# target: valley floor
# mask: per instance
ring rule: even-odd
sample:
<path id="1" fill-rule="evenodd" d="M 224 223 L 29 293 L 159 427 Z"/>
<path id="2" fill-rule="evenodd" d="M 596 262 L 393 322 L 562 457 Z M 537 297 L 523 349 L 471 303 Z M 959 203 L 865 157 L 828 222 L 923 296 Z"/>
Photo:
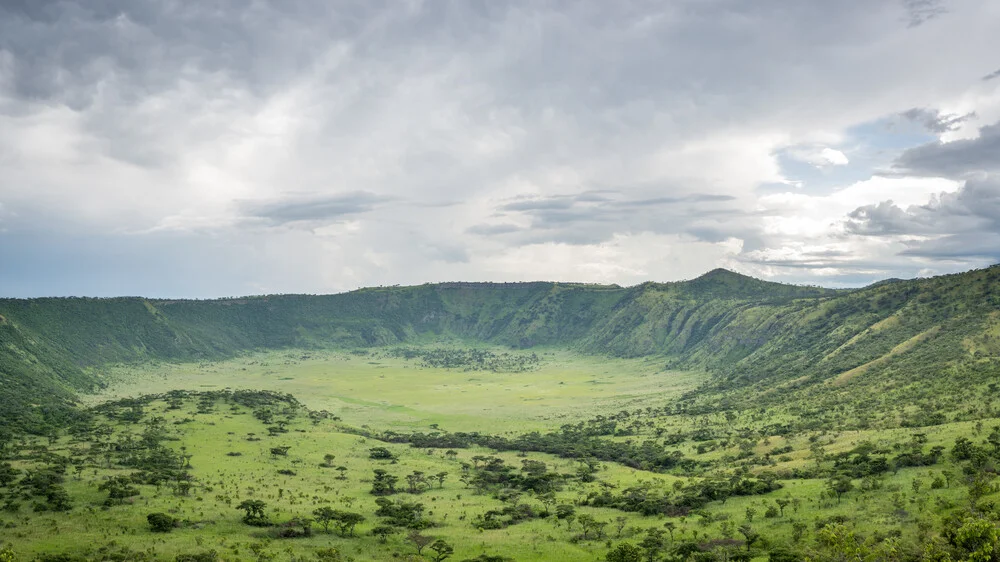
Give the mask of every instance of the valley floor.
<path id="1" fill-rule="evenodd" d="M 945 540 L 953 514 L 991 514 L 999 491 L 989 480 L 979 488 L 971 459 L 955 452 L 962 440 L 1000 440 L 997 417 L 923 427 L 840 431 L 833 427 L 789 431 L 800 420 L 782 408 L 687 413 L 670 408 L 706 379 L 703 373 L 665 371 L 661 360 L 595 358 L 554 350 L 538 351 L 538 361 L 517 372 L 436 366 L 386 350 L 355 352 L 290 350 L 246 355 L 229 361 L 195 364 L 122 365 L 97 371 L 107 389 L 84 400 L 96 410 L 92 422 L 43 437 L 23 437 L 8 444 L 9 467 L 0 467 L 6 505 L 0 515 L 0 543 L 9 542 L 18 559 L 63 562 L 86 560 L 535 560 L 906 560 L 936 552 L 956 552 Z M 326 533 L 316 511 L 324 507 L 363 518 L 352 527 Z M 260 500 L 265 517 L 279 528 L 247 525 L 240 504 Z M 171 532 L 151 532 L 146 516 L 159 512 L 177 521 Z M 381 499 L 398 509 L 408 504 L 417 519 L 391 519 Z M 986 441 L 970 450 L 996 465 Z M 377 491 L 382 478 L 392 478 L 391 494 Z M 289 394 L 304 405 L 277 393 L 232 392 L 238 388 Z M 450 440 L 417 442 L 409 433 Z M 421 536 L 444 541 L 418 548 Z M 309 527 L 308 536 L 291 537 L 299 527 Z M 460 432 L 477 432 L 478 438 L 455 437 Z M 82 558 L 56 556 L 76 551 Z"/>

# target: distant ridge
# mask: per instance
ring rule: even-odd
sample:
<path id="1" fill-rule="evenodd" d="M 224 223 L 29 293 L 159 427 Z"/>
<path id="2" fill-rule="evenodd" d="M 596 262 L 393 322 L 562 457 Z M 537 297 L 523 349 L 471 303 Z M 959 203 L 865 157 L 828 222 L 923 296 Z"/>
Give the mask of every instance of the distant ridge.
<path id="1" fill-rule="evenodd" d="M 939 371 L 973 353 L 981 362 L 1000 357 L 1000 343 L 977 336 L 997 328 L 1000 309 L 1000 266 L 966 273 L 906 281 L 888 280 L 861 289 L 839 290 L 767 282 L 719 268 L 690 281 L 642 284 L 632 287 L 566 283 L 450 283 L 369 288 L 336 295 L 279 295 L 198 301 L 130 297 L 103 299 L 81 298 L 0 299 L 0 415 L 0 422 L 35 429 L 67 413 L 73 393 L 99 384 L 89 367 L 112 363 L 152 360 L 193 361 L 228 357 L 245 350 L 292 348 L 350 348 L 448 340 L 526 348 L 546 346 L 625 357 L 660 356 L 673 368 L 707 370 L 715 374 L 714 387 L 722 391 L 748 385 L 778 385 L 792 379 L 815 385 L 863 365 L 875 365 L 850 384 L 900 368 L 929 348 L 935 351 L 921 362 Z"/>

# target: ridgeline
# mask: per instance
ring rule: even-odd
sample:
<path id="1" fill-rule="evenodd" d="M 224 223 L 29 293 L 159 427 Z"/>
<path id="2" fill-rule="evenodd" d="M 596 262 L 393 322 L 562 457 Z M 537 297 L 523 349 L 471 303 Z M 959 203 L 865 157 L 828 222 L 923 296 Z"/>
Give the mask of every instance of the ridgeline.
<path id="1" fill-rule="evenodd" d="M 99 384 L 90 368 L 105 364 L 153 360 L 186 361 L 221 359 L 247 350 L 293 348 L 349 348 L 428 343 L 447 340 L 525 348 L 562 347 L 585 353 L 627 357 L 658 356 L 671 368 L 707 370 L 715 377 L 700 391 L 705 403 L 735 404 L 752 390 L 757 401 L 820 393 L 834 401 L 838 393 L 888 384 L 904 398 L 908 383 L 926 389 L 949 377 L 985 378 L 1000 376 L 1000 266 L 920 280 L 883 282 L 857 290 L 834 290 L 766 282 L 719 269 L 687 282 L 651 283 L 628 287 L 559 283 L 450 283 L 364 289 L 336 295 L 282 295 L 199 301 L 132 298 L 0 299 L 0 423 L 10 428 L 37 432 L 74 414 L 73 395 Z"/>

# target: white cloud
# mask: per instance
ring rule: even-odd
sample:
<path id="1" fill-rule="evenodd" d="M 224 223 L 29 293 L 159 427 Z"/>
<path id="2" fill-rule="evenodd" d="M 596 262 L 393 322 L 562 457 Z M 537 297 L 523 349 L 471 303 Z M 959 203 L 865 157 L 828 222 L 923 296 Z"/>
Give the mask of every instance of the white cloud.
<path id="1" fill-rule="evenodd" d="M 364 285 L 456 279 L 550 279 L 619 282 L 689 278 L 718 265 L 732 265 L 791 280 L 848 271 L 915 272 L 916 257 L 903 258 L 883 240 L 847 240 L 843 225 L 847 212 L 888 199 L 902 205 L 925 203 L 930 193 L 957 190 L 956 181 L 874 178 L 817 194 L 804 179 L 795 193 L 774 194 L 760 186 L 791 185 L 778 154 L 788 154 L 835 178 L 873 155 L 857 155 L 851 127 L 915 108 L 937 108 L 943 115 L 977 113 L 979 126 L 1000 120 L 999 81 L 980 80 L 997 66 L 996 5 L 965 0 L 911 28 L 913 13 L 900 4 L 851 4 L 832 9 L 825 2 L 690 2 L 667 6 L 589 1 L 549 8 L 529 1 L 490 5 L 415 2 L 387 9 L 373 4 L 307 2 L 239 7 L 164 9 L 162 5 L 111 0 L 97 4 L 0 7 L 0 196 L 6 228 L 51 254 L 51 239 L 110 237 L 120 244 L 117 288 L 133 293 L 156 291 L 201 296 L 249 291 L 332 291 Z M 209 270 L 226 255 L 227 271 L 177 279 L 169 288 L 128 265 L 142 245 L 163 245 L 160 255 Z M 563 213 L 504 209 L 514 198 L 578 197 L 607 192 L 608 202 L 580 199 Z M 816 256 L 812 269 L 766 265 L 797 256 Z M 968 139 L 968 121 L 945 134 Z M 101 258 L 107 243 L 79 248 Z M 43 275 L 24 262 L 23 279 Z M 69 273 L 62 291 L 75 292 Z"/>
<path id="2" fill-rule="evenodd" d="M 787 151 L 788 155 L 796 160 L 807 163 L 817 168 L 823 169 L 832 166 L 844 166 L 849 164 L 849 160 L 843 152 L 829 147 L 796 147 Z"/>

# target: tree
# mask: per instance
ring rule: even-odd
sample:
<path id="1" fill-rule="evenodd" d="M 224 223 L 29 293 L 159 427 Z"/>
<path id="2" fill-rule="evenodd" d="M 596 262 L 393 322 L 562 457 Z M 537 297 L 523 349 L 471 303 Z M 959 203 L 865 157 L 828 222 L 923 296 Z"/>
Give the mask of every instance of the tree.
<path id="1" fill-rule="evenodd" d="M 323 526 L 324 532 L 329 533 L 329 526 L 335 519 L 338 512 L 331 507 L 327 506 L 314 509 L 313 514 L 318 522 Z"/>
<path id="2" fill-rule="evenodd" d="M 374 477 L 372 485 L 371 494 L 379 496 L 391 495 L 396 493 L 395 485 L 398 480 L 396 476 L 389 474 L 384 469 L 374 469 Z"/>
<path id="3" fill-rule="evenodd" d="M 441 562 L 452 555 L 454 552 L 454 548 L 442 539 L 438 539 L 431 543 L 429 548 L 435 552 L 434 558 L 435 562 Z"/>
<path id="4" fill-rule="evenodd" d="M 287 456 L 288 452 L 291 448 L 288 446 L 281 446 L 275 447 L 270 448 L 270 453 L 272 457 L 283 456 Z"/>
<path id="5" fill-rule="evenodd" d="M 783 519 L 784 514 L 784 510 L 791 502 L 787 499 L 776 499 L 775 502 L 779 509 L 780 515 Z"/>
<path id="6" fill-rule="evenodd" d="M 448 476 L 448 472 L 443 471 L 438 473 L 434 476 L 439 483 L 439 488 L 443 488 L 443 483 L 447 477 Z"/>
<path id="7" fill-rule="evenodd" d="M 359 524 L 365 521 L 365 517 L 361 514 L 350 512 L 338 512 L 336 517 L 338 529 L 340 532 L 341 536 L 354 536 L 354 530 L 357 524 Z"/>
<path id="8" fill-rule="evenodd" d="M 805 534 L 808 529 L 808 525 L 801 521 L 793 521 L 792 524 L 793 531 L 792 532 L 792 539 L 793 543 L 797 544 L 801 541 Z"/>
<path id="9" fill-rule="evenodd" d="M 749 524 L 744 524 L 739 527 L 738 530 L 745 538 L 745 542 L 748 553 L 749 552 L 753 544 L 760 538 L 760 534 L 753 529 Z"/>
<path id="10" fill-rule="evenodd" d="M 264 511 L 266 504 L 262 500 L 256 499 L 248 499 L 240 503 L 236 508 L 244 510 L 245 514 L 243 518 L 243 523 L 254 526 L 269 526 L 270 522 Z"/>
<path id="11" fill-rule="evenodd" d="M 324 461 L 321 466 L 327 467 L 331 467 L 332 465 L 332 461 L 335 459 L 335 455 L 328 453 L 324 455 Z"/>
<path id="12" fill-rule="evenodd" d="M 425 474 L 421 471 L 414 471 L 406 477 L 409 493 L 414 494 L 422 493 L 427 486 L 427 482 Z"/>
<path id="13" fill-rule="evenodd" d="M 646 553 L 649 562 L 654 562 L 660 551 L 665 548 L 664 533 L 661 529 L 649 528 L 646 532 L 646 537 L 639 543 L 639 547 Z"/>
<path id="14" fill-rule="evenodd" d="M 7 487 L 16 480 L 20 473 L 20 470 L 13 468 L 10 462 L 6 462 L 1 464 L 0 465 L 0 487 Z"/>
<path id="15" fill-rule="evenodd" d="M 837 475 L 827 480 L 827 489 L 836 496 L 838 500 L 838 504 L 840 503 L 842 495 L 849 492 L 854 489 L 852 480 L 849 476 L 843 475 Z"/>
<path id="16" fill-rule="evenodd" d="M 968 518 L 961 521 L 957 527 L 953 524 L 945 532 L 949 539 L 961 552 L 964 560 L 974 561 L 991 562 L 1000 558 L 1000 529 L 992 522 L 986 519 Z"/>
<path id="17" fill-rule="evenodd" d="M 642 562 L 643 558 L 641 549 L 635 545 L 627 542 L 623 542 L 607 553 L 606 558 L 607 562 Z"/>
<path id="18" fill-rule="evenodd" d="M 583 532 L 583 538 L 584 540 L 588 539 L 591 532 L 596 530 L 600 524 L 591 514 L 580 514 L 577 520 L 581 525 Z"/>
<path id="19" fill-rule="evenodd" d="M 348 470 L 346 466 L 338 466 L 335 470 L 339 473 L 337 477 L 335 477 L 339 480 L 345 480 L 347 479 L 346 475 L 346 471 Z"/>
<path id="20" fill-rule="evenodd" d="M 615 520 L 616 538 L 621 538 L 622 533 L 624 529 L 627 524 L 628 519 L 623 516 L 617 516 Z"/>
<path id="21" fill-rule="evenodd" d="M 667 521 L 663 525 L 670 535 L 670 540 L 672 544 L 674 541 L 674 531 L 676 528 L 676 523 L 672 521 Z"/>
<path id="22" fill-rule="evenodd" d="M 417 549 L 418 556 L 422 554 L 422 549 L 432 542 L 434 542 L 432 538 L 420 534 L 418 531 L 415 530 L 408 533 L 407 540 L 412 543 Z"/>
<path id="23" fill-rule="evenodd" d="M 575 512 L 574 506 L 567 504 L 561 504 L 556 507 L 556 516 L 558 520 L 564 520 L 574 516 Z"/>
<path id="24" fill-rule="evenodd" d="M 399 532 L 399 529 L 393 526 L 389 525 L 378 525 L 371 530 L 372 535 L 378 537 L 380 543 L 386 543 L 389 536 L 390 536 Z"/>
<path id="25" fill-rule="evenodd" d="M 107 491 L 109 496 L 105 503 L 107 505 L 120 505 L 129 497 L 140 495 L 139 489 L 134 486 L 132 481 L 129 477 L 121 476 L 115 476 L 101 484 L 98 488 L 99 491 Z"/>
<path id="26" fill-rule="evenodd" d="M 177 526 L 177 520 L 171 516 L 164 513 L 156 513 L 151 513 L 147 515 L 147 521 L 152 532 L 157 532 L 164 533 L 172 531 Z"/>
<path id="27" fill-rule="evenodd" d="M 369 449 L 369 458 L 375 460 L 396 460 L 396 456 L 390 451 L 384 447 L 375 447 Z"/>

